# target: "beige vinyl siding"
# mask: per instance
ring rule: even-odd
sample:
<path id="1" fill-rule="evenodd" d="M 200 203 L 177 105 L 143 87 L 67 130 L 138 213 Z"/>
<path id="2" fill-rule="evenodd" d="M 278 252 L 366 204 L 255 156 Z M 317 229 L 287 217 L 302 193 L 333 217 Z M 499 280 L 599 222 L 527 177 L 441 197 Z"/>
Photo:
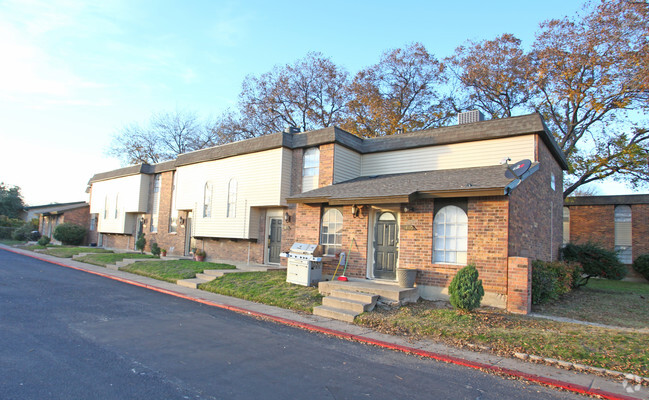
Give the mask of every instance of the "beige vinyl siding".
<path id="1" fill-rule="evenodd" d="M 286 198 L 291 195 L 291 191 L 292 189 L 290 184 L 292 180 L 293 167 L 292 162 L 292 152 L 290 149 L 282 148 L 282 153 L 281 179 L 282 181 L 280 197 L 281 203 L 283 205 L 287 205 Z"/>
<path id="2" fill-rule="evenodd" d="M 515 137 L 460 143 L 386 152 L 366 154 L 362 155 L 361 175 L 366 176 L 447 169 L 464 168 L 497 165 L 505 157 L 510 157 L 513 163 L 525 159 L 535 161 L 535 145 L 534 134 Z"/>
<path id="3" fill-rule="evenodd" d="M 105 233 L 124 233 L 128 234 L 132 233 L 133 223 L 130 213 L 143 213 L 147 211 L 148 195 L 149 190 L 150 176 L 141 174 L 92 183 L 91 213 L 98 213 L 98 232 Z M 115 218 L 115 199 L 119 198 L 117 218 Z M 108 210 L 104 212 L 106 195 L 108 198 Z"/>
<path id="4" fill-rule="evenodd" d="M 284 201 L 282 194 L 290 191 L 290 175 L 291 153 L 288 149 L 279 148 L 260 152 L 179 167 L 177 171 L 177 196 L 176 201 L 178 210 L 194 210 L 193 225 L 193 237 L 258 238 L 259 213 L 251 207 L 281 206 Z M 237 180 L 236 211 L 235 217 L 227 218 L 228 184 L 233 177 Z M 211 217 L 202 217 L 203 195 L 204 184 L 209 180 L 213 185 Z"/>
<path id="5" fill-rule="evenodd" d="M 334 165 L 333 182 L 338 183 L 359 177 L 361 173 L 361 154 L 358 153 L 343 146 L 336 144 L 334 148 Z"/>

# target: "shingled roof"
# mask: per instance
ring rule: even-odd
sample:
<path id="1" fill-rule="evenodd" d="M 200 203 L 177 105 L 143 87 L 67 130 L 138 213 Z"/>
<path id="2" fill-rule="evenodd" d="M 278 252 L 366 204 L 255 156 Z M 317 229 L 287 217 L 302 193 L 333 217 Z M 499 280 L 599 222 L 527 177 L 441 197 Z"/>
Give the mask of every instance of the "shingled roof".
<path id="1" fill-rule="evenodd" d="M 320 188 L 292 196 L 287 199 L 289 203 L 326 203 L 334 205 L 341 204 L 359 204 L 370 203 L 374 204 L 405 203 L 421 198 L 442 197 L 465 197 L 499 195 L 503 195 L 507 193 L 517 185 L 519 181 L 505 177 L 506 166 L 502 165 L 492 166 L 394 174 L 362 177 Z M 538 163 L 535 163 L 523 178 L 536 171 Z"/>
<path id="2" fill-rule="evenodd" d="M 281 132 L 182 154 L 174 160 L 152 165 L 140 164 L 94 175 L 88 183 L 141 173 L 150 174 L 172 170 L 180 166 L 210 161 L 283 147 L 291 149 L 311 147 L 329 143 L 337 143 L 362 154 L 399 150 L 421 147 L 485 140 L 532 134 L 538 134 L 564 170 L 568 168 L 567 162 L 561 150 L 547 128 L 539 113 L 526 115 L 430 129 L 396 135 L 373 138 L 361 138 L 334 126 L 302 133 L 291 133 Z"/>
<path id="3" fill-rule="evenodd" d="M 581 196 L 569 197 L 564 200 L 564 204 L 567 206 L 596 205 L 620 205 L 643 204 L 649 204 L 649 194 L 637 194 L 635 195 L 622 195 L 600 196 Z"/>

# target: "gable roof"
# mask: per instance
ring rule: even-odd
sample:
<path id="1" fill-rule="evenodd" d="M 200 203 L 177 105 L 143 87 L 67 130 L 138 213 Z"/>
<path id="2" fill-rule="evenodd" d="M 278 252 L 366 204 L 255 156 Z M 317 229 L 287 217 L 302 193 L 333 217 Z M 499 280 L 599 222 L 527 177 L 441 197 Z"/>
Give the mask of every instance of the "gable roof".
<path id="1" fill-rule="evenodd" d="M 535 134 L 540 136 L 562 169 L 567 170 L 568 166 L 563 153 L 547 128 L 540 114 L 535 113 L 527 115 L 435 128 L 407 133 L 373 138 L 361 138 L 334 126 L 302 133 L 293 133 L 281 132 L 181 154 L 176 159 L 153 165 L 140 164 L 102 173 L 95 174 L 88 183 L 141 173 L 150 174 L 173 170 L 177 167 L 181 166 L 210 161 L 283 147 L 293 149 L 311 147 L 331 143 L 336 143 L 349 148 L 361 154 L 373 153 L 422 147 L 493 139 Z"/>
<path id="2" fill-rule="evenodd" d="M 43 214 L 57 212 L 61 212 L 65 211 L 89 206 L 88 202 L 82 201 L 78 202 L 62 203 L 55 203 L 44 205 L 31 206 L 23 208 L 27 211 L 31 211 L 37 214 Z"/>

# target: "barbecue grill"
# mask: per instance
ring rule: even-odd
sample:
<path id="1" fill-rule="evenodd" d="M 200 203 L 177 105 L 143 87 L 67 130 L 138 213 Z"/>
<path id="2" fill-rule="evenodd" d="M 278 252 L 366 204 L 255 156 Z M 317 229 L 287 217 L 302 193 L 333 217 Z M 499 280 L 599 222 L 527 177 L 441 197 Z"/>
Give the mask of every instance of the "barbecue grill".
<path id="1" fill-rule="evenodd" d="M 322 249 L 320 245 L 300 243 L 295 242 L 288 253 L 283 253 L 279 256 L 287 258 L 287 282 L 305 286 L 309 286 L 316 285 L 322 279 Z"/>

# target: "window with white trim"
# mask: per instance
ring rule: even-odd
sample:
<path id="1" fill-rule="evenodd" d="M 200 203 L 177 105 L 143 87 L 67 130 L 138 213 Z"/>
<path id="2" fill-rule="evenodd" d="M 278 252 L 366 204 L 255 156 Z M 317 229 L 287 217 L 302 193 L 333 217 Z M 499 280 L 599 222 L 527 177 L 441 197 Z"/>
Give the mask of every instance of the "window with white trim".
<path id="1" fill-rule="evenodd" d="M 315 147 L 305 150 L 303 157 L 302 180 L 302 192 L 304 192 L 318 188 L 319 172 L 319 148 Z"/>
<path id="2" fill-rule="evenodd" d="M 325 208 L 324 211 L 321 223 L 321 234 L 320 243 L 323 247 L 323 254 L 329 256 L 333 256 L 342 249 L 342 240 L 343 216 L 339 208 Z"/>
<path id="3" fill-rule="evenodd" d="M 206 182 L 204 186 L 204 190 L 203 213 L 203 217 L 206 218 L 211 217 L 212 201 L 212 183 L 210 182 Z"/>
<path id="4" fill-rule="evenodd" d="M 105 202 L 103 215 L 103 219 L 107 219 L 108 214 L 109 204 L 108 195 L 106 195 L 105 198 Z"/>
<path id="5" fill-rule="evenodd" d="M 228 197 L 226 215 L 227 218 L 236 218 L 236 210 L 237 188 L 238 184 L 236 178 L 231 178 L 228 184 Z"/>
<path id="6" fill-rule="evenodd" d="M 160 197 L 161 175 L 157 173 L 154 177 L 152 206 L 150 230 L 153 234 L 158 231 L 159 209 Z"/>
<path id="7" fill-rule="evenodd" d="M 570 242 L 570 211 L 569 207 L 563 207 L 563 244 L 565 245 Z"/>
<path id="8" fill-rule="evenodd" d="M 630 205 L 619 205 L 615 207 L 615 249 L 621 262 L 625 264 L 632 264 L 632 211 Z"/>
<path id="9" fill-rule="evenodd" d="M 433 263 L 461 264 L 462 265 L 466 264 L 467 260 L 468 230 L 468 220 L 466 212 L 460 207 L 453 205 L 448 205 L 441 208 L 434 217 L 433 224 Z"/>
<path id="10" fill-rule="evenodd" d="M 115 199 L 115 205 L 114 218 L 117 219 L 118 219 L 119 215 L 119 210 L 118 206 L 119 198 L 119 194 L 116 194 Z"/>

